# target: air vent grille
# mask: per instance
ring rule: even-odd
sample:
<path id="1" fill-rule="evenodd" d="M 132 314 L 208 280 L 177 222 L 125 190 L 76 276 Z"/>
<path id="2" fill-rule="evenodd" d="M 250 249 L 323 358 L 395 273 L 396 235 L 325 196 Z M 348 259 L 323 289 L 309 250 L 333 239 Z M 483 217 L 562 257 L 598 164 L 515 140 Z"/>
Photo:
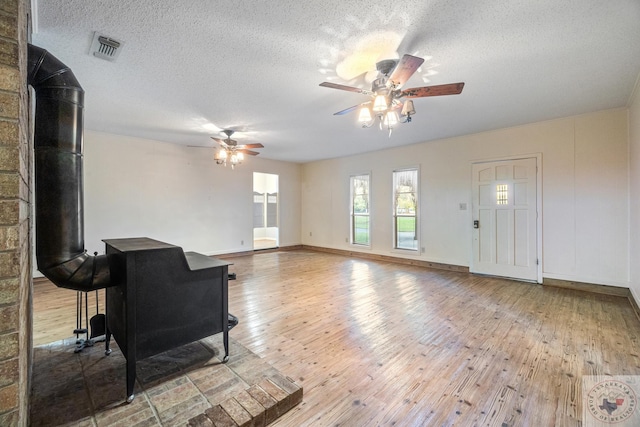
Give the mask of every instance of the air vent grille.
<path id="1" fill-rule="evenodd" d="M 122 41 L 113 38 L 96 32 L 95 31 L 91 47 L 90 52 L 95 57 L 111 61 L 115 61 L 120 53 L 123 43 Z"/>

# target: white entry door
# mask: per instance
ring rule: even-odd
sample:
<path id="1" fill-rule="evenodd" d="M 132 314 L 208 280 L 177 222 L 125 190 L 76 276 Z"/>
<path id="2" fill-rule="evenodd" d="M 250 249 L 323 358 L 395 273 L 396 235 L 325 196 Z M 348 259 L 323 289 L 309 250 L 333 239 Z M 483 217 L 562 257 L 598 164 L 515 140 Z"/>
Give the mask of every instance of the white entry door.
<path id="1" fill-rule="evenodd" d="M 507 277 L 523 280 L 540 282 L 538 263 L 537 176 L 537 158 L 532 158 L 519 159 L 472 164 L 473 203 L 473 257 L 470 269 L 472 273 L 484 274 Z"/>

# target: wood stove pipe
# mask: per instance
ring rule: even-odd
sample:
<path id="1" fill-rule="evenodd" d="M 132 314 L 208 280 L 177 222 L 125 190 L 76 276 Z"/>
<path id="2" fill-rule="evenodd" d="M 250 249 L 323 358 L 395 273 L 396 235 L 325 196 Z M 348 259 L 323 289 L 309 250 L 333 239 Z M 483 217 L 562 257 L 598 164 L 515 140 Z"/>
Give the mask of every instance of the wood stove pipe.
<path id="1" fill-rule="evenodd" d="M 27 83 L 33 87 L 36 95 L 34 128 L 35 174 L 36 258 L 39 271 L 59 287 L 82 291 L 88 291 L 112 286 L 109 265 L 106 255 L 94 256 L 87 254 L 84 245 L 83 162 L 83 108 L 84 92 L 71 70 L 46 50 L 29 44 L 28 49 L 28 68 Z"/>

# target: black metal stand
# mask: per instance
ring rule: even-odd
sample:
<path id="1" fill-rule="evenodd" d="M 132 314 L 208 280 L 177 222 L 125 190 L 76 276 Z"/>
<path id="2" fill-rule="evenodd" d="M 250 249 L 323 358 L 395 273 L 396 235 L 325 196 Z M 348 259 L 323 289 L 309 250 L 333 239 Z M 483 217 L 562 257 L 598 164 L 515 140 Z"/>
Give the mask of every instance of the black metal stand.
<path id="1" fill-rule="evenodd" d="M 76 309 L 77 313 L 76 324 L 76 328 L 73 332 L 76 336 L 76 348 L 74 349 L 74 353 L 78 353 L 87 347 L 92 347 L 97 342 L 105 341 L 106 338 L 103 332 L 100 336 L 95 336 L 94 325 L 91 324 L 92 332 L 91 337 L 89 333 L 90 322 L 88 316 L 88 292 L 77 291 Z M 98 300 L 98 292 L 96 289 L 96 315 L 99 311 Z M 83 323 L 83 304 L 84 306 L 84 328 Z M 84 334 L 84 338 L 80 337 Z M 84 303 L 83 300 L 83 293 L 84 295 Z"/>
<path id="2" fill-rule="evenodd" d="M 88 325 L 89 327 L 88 314 L 88 296 L 86 292 L 77 291 L 76 310 L 77 310 L 76 327 L 73 334 L 76 334 L 76 346 L 74 353 L 81 352 L 84 348 L 93 346 L 94 341 L 89 338 L 89 332 Z M 84 294 L 85 322 L 85 328 L 82 327 L 82 311 L 83 305 L 82 294 Z M 84 334 L 86 338 L 81 338 L 79 337 Z"/>

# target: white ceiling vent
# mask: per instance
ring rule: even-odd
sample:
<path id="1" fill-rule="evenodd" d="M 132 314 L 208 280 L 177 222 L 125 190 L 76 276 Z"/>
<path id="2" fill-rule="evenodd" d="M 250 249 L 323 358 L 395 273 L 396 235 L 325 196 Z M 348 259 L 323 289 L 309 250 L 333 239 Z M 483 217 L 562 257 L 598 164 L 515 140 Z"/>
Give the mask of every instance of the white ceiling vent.
<path id="1" fill-rule="evenodd" d="M 112 62 L 116 60 L 124 43 L 124 42 L 115 39 L 96 32 L 95 32 L 89 53 L 98 58 L 104 59 Z"/>

